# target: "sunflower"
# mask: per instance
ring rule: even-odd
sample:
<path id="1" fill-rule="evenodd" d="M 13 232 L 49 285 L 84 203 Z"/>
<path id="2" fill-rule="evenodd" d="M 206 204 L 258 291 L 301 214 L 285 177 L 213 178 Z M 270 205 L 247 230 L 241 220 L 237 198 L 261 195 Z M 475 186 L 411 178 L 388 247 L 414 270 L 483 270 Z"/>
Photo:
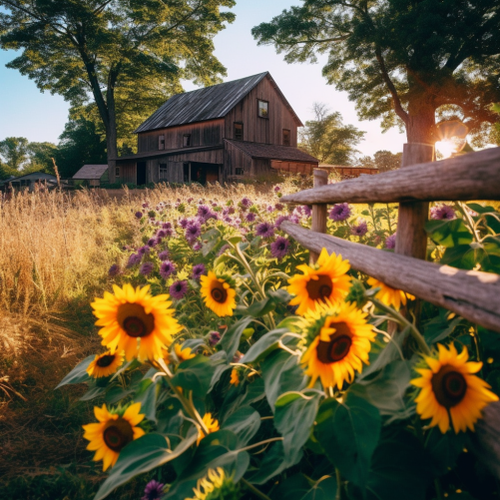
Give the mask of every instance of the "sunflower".
<path id="1" fill-rule="evenodd" d="M 376 293 L 375 297 L 383 303 L 389 306 L 393 306 L 396 311 L 400 309 L 401 305 L 405 306 L 408 300 L 415 300 L 414 296 L 405 292 L 401 290 L 395 289 L 388 286 L 382 282 L 377 280 L 374 278 L 369 278 L 367 282 L 370 287 L 375 288 L 380 288 L 380 290 Z"/>
<path id="2" fill-rule="evenodd" d="M 211 493 L 221 489 L 223 485 L 226 478 L 224 471 L 221 467 L 217 467 L 217 470 L 209 469 L 206 477 L 198 479 L 197 487 L 192 489 L 195 495 L 195 497 L 186 499 L 187 500 L 205 500 Z"/>
<path id="3" fill-rule="evenodd" d="M 173 316 L 173 310 L 168 308 L 171 304 L 168 295 L 160 295 L 153 297 L 149 292 L 150 286 L 133 288 L 130 284 L 125 284 L 123 288 L 113 285 L 114 295 L 108 292 L 104 292 L 104 298 L 96 298 L 91 305 L 98 320 L 95 325 L 102 327 L 98 334 L 103 338 L 102 342 L 111 352 L 124 351 L 127 360 L 137 357 L 141 361 L 148 359 L 153 360 L 162 356 L 162 349 L 172 343 L 172 336 L 180 331 L 181 327 Z"/>
<path id="4" fill-rule="evenodd" d="M 239 385 L 240 381 L 238 371 L 236 368 L 233 368 L 230 375 L 230 385 L 232 385 L 236 387 Z"/>
<path id="5" fill-rule="evenodd" d="M 426 367 L 417 369 L 421 377 L 411 380 L 411 384 L 421 389 L 415 400 L 417 404 L 416 410 L 422 419 L 427 419 L 431 418 L 430 427 L 438 425 L 442 433 L 446 433 L 450 427 L 450 419 L 456 434 L 467 429 L 474 431 L 474 425 L 482 415 L 482 409 L 490 403 L 499 399 L 497 395 L 487 389 L 491 388 L 485 381 L 473 374 L 478 372 L 482 367 L 482 362 L 476 362 L 468 361 L 468 353 L 466 348 L 459 354 L 452 343 L 448 348 L 438 343 L 438 357 L 424 356 Z"/>
<path id="6" fill-rule="evenodd" d="M 175 344 L 174 349 L 176 355 L 180 363 L 181 362 L 191 359 L 195 357 L 195 356 L 194 352 L 193 354 L 191 348 L 186 347 L 184 348 L 179 345 L 180 344 Z"/>
<path id="7" fill-rule="evenodd" d="M 100 408 L 94 406 L 94 413 L 99 423 L 93 423 L 82 426 L 85 431 L 84 438 L 90 441 L 87 447 L 87 450 L 96 451 L 93 460 L 96 461 L 103 460 L 103 472 L 116 463 L 120 452 L 128 443 L 143 436 L 146 433 L 137 425 L 144 419 L 144 415 L 139 413 L 141 405 L 140 403 L 135 403 L 128 407 L 122 416 L 120 412 L 113 412 L 108 410 L 105 404 Z"/>
<path id="8" fill-rule="evenodd" d="M 208 432 L 208 434 L 218 431 L 220 429 L 218 420 L 214 418 L 212 418 L 212 414 L 209 412 L 204 414 L 202 420 Z M 200 428 L 199 432 L 199 436 L 197 440 L 197 445 L 199 444 L 201 440 L 206 436 Z"/>
<path id="9" fill-rule="evenodd" d="M 90 376 L 95 378 L 106 377 L 116 372 L 118 368 L 122 365 L 124 358 L 123 352 L 110 353 L 112 352 L 110 351 L 105 352 L 105 353 L 95 356 L 95 359 L 91 362 L 86 371 Z"/>
<path id="10" fill-rule="evenodd" d="M 304 264 L 296 267 L 304 274 L 297 274 L 289 279 L 288 293 L 296 296 L 290 301 L 290 305 L 298 305 L 297 314 L 302 315 L 309 310 L 315 310 L 319 304 L 323 303 L 328 300 L 332 303 L 338 303 L 344 299 L 349 291 L 351 278 L 346 274 L 350 268 L 349 262 L 333 252 L 329 257 L 327 250 L 323 248 L 314 268 Z"/>
<path id="11" fill-rule="evenodd" d="M 220 317 L 227 316 L 232 316 L 236 305 L 235 299 L 236 293 L 224 279 L 218 277 L 211 271 L 209 271 L 207 276 L 203 275 L 200 279 L 201 287 L 201 294 L 205 302 L 206 306 L 214 312 Z"/>
<path id="12" fill-rule="evenodd" d="M 355 304 L 345 303 L 336 306 L 328 301 L 324 303 L 319 303 L 315 311 L 310 311 L 304 316 L 303 325 L 309 337 L 314 337 L 302 357 L 301 364 L 307 367 L 306 374 L 311 377 L 310 386 L 311 388 L 319 377 L 324 388 L 336 386 L 341 389 L 345 380 L 349 383 L 353 381 L 356 371 L 361 372 L 363 363 L 368 364 L 368 354 L 371 348 L 371 343 L 375 338 L 375 334 L 372 330 L 372 325 L 366 322 L 367 314 L 356 308 Z"/>

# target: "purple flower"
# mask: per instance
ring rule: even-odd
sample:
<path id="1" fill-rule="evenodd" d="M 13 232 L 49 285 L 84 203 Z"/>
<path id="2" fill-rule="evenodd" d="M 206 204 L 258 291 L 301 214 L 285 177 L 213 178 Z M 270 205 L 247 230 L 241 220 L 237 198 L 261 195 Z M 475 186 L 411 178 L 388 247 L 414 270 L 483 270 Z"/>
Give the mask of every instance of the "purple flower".
<path id="1" fill-rule="evenodd" d="M 211 211 L 209 207 L 205 205 L 201 205 L 198 207 L 197 216 L 205 220 L 207 219 L 207 218 L 211 213 Z"/>
<path id="2" fill-rule="evenodd" d="M 164 229 L 160 229 L 156 234 L 157 238 L 164 238 L 166 235 L 166 231 Z"/>
<path id="3" fill-rule="evenodd" d="M 156 246 L 158 242 L 157 241 L 155 238 L 150 238 L 147 243 L 147 246 L 152 247 Z"/>
<path id="4" fill-rule="evenodd" d="M 138 211 L 135 213 L 135 217 L 139 219 L 141 219 L 143 215 L 143 213 L 139 211 Z"/>
<path id="5" fill-rule="evenodd" d="M 366 234 L 368 230 L 367 223 L 364 221 L 360 221 L 359 224 L 351 227 L 351 234 L 361 237 L 365 235 Z"/>
<path id="6" fill-rule="evenodd" d="M 231 224 L 233 220 L 229 215 L 228 215 L 224 217 L 223 220 L 225 222 L 228 224 Z"/>
<path id="7" fill-rule="evenodd" d="M 116 263 L 109 268 L 108 272 L 108 276 L 113 277 L 114 277 L 121 273 L 120 268 Z"/>
<path id="8" fill-rule="evenodd" d="M 192 249 L 195 251 L 200 251 L 202 248 L 202 244 L 198 241 L 197 241 L 192 245 Z"/>
<path id="9" fill-rule="evenodd" d="M 289 220 L 289 216 L 287 215 L 282 215 L 278 217 L 275 222 L 275 227 L 278 228 L 279 228 L 282 223 L 287 220 Z"/>
<path id="10" fill-rule="evenodd" d="M 221 337 L 220 333 L 216 331 L 210 331 L 209 334 L 208 341 L 211 347 L 213 347 L 220 341 Z"/>
<path id="11" fill-rule="evenodd" d="M 179 220 L 179 224 L 181 228 L 185 229 L 188 225 L 189 224 L 189 220 L 187 218 L 183 218 Z"/>
<path id="12" fill-rule="evenodd" d="M 396 243 L 396 233 L 393 233 L 393 234 L 387 237 L 385 241 L 385 247 L 388 249 L 395 249 Z"/>
<path id="13" fill-rule="evenodd" d="M 351 209 L 348 204 L 349 203 L 342 203 L 340 204 L 335 204 L 333 208 L 330 210 L 329 214 L 329 218 L 335 221 L 342 221 L 347 219 L 351 214 Z"/>
<path id="14" fill-rule="evenodd" d="M 256 217 L 255 213 L 251 212 L 247 213 L 249 214 L 246 214 L 245 218 L 247 222 L 251 222 L 255 221 Z"/>
<path id="15" fill-rule="evenodd" d="M 275 209 L 279 211 L 280 211 L 284 209 L 284 205 L 281 203 L 276 203 L 275 205 Z"/>
<path id="16" fill-rule="evenodd" d="M 185 229 L 185 235 L 186 239 L 192 241 L 199 237 L 201 233 L 201 227 L 199 223 L 195 222 L 190 222 Z"/>
<path id="17" fill-rule="evenodd" d="M 169 276 L 175 272 L 175 268 L 174 264 L 170 261 L 169 260 L 162 262 L 162 263 L 160 267 L 160 274 L 162 278 L 166 280 Z"/>
<path id="18" fill-rule="evenodd" d="M 231 247 L 227 244 L 226 244 L 222 246 L 217 255 L 220 256 L 229 248 Z"/>
<path id="19" fill-rule="evenodd" d="M 274 207 L 270 205 L 268 206 L 267 207 L 267 212 L 272 213 L 274 211 Z"/>
<path id="20" fill-rule="evenodd" d="M 194 266 L 193 267 L 191 277 L 195 280 L 199 280 L 202 275 L 206 274 L 206 269 L 205 264 L 201 263 Z"/>
<path id="21" fill-rule="evenodd" d="M 182 299 L 184 297 L 188 290 L 188 286 L 186 281 L 182 280 L 183 281 L 180 280 L 176 281 L 170 286 L 169 291 L 170 296 L 175 299 L 178 300 Z"/>
<path id="22" fill-rule="evenodd" d="M 142 246 L 137 250 L 138 254 L 142 256 L 149 253 L 150 251 L 150 247 L 148 246 Z"/>
<path id="23" fill-rule="evenodd" d="M 271 253 L 274 257 L 278 259 L 282 259 L 288 252 L 290 242 L 287 238 L 279 236 L 271 245 Z"/>
<path id="24" fill-rule="evenodd" d="M 187 199 L 187 203 L 190 204 L 193 200 L 193 198 L 191 197 Z M 176 200 L 179 202 L 182 200 L 178 199 Z"/>
<path id="25" fill-rule="evenodd" d="M 251 200 L 249 198 L 245 197 L 240 202 L 242 206 L 247 208 L 251 206 L 253 204 Z"/>
<path id="26" fill-rule="evenodd" d="M 431 207 L 431 219 L 438 220 L 451 220 L 456 218 L 455 212 L 451 206 L 447 205 L 443 205 L 439 206 Z"/>
<path id="27" fill-rule="evenodd" d="M 141 255 L 135 253 L 130 255 L 126 266 L 128 268 L 130 268 L 138 264 L 141 260 Z"/>
<path id="28" fill-rule="evenodd" d="M 289 218 L 289 220 L 293 223 L 298 224 L 300 222 L 299 218 L 296 214 L 292 214 Z"/>
<path id="29" fill-rule="evenodd" d="M 264 238 L 268 238 L 274 236 L 274 230 L 273 225 L 267 222 L 259 223 L 256 227 L 256 235 Z"/>
<path id="30" fill-rule="evenodd" d="M 151 262 L 146 262 L 142 264 L 139 270 L 140 274 L 144 276 L 149 276 L 147 275 L 151 274 L 154 269 L 154 264 Z"/>
<path id="31" fill-rule="evenodd" d="M 280 191 L 280 186 L 278 185 L 277 184 L 274 188 L 274 192 L 276 192 L 276 193 Z"/>
<path id="32" fill-rule="evenodd" d="M 164 222 L 166 223 L 162 223 L 162 229 L 171 229 L 172 227 L 172 226 L 171 222 Z"/>
<path id="33" fill-rule="evenodd" d="M 305 205 L 301 208 L 303 208 L 303 212 L 307 217 L 311 216 L 312 212 L 312 208 L 310 206 L 306 205 Z"/>
<path id="34" fill-rule="evenodd" d="M 164 484 L 158 482 L 152 479 L 146 486 L 144 492 L 144 496 L 140 500 L 160 500 L 163 493 Z"/>
<path id="35" fill-rule="evenodd" d="M 144 202 L 142 205 L 143 206 L 141 207 L 145 209 L 149 207 L 149 203 L 148 202 Z"/>
<path id="36" fill-rule="evenodd" d="M 158 254 L 158 258 L 162 261 L 166 261 L 168 258 L 169 253 L 168 252 L 167 250 L 163 250 Z"/>

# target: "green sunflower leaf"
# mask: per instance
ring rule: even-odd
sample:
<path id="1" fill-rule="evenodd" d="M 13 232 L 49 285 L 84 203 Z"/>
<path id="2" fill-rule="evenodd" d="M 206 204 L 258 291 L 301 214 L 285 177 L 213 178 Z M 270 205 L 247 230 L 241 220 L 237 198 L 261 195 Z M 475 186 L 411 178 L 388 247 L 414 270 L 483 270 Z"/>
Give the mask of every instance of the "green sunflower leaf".
<path id="1" fill-rule="evenodd" d="M 177 386 L 189 391 L 193 391 L 193 395 L 198 398 L 204 399 L 209 389 L 215 369 L 209 358 L 198 355 L 193 358 L 185 361 L 180 364 L 172 380 L 173 385 Z"/>
<path id="2" fill-rule="evenodd" d="M 90 364 L 95 359 L 95 355 L 90 355 L 82 361 L 69 373 L 65 376 L 61 382 L 57 385 L 55 389 L 57 389 L 65 385 L 72 384 L 87 382 L 91 379 L 86 371 Z"/>
<path id="3" fill-rule="evenodd" d="M 381 418 L 378 409 L 363 398 L 354 393 L 347 392 L 347 396 L 342 404 L 331 398 L 323 402 L 318 413 L 317 422 L 315 429 L 315 437 L 321 443 L 329 443 L 324 448 L 328 457 L 340 471 L 343 477 L 362 488 L 367 484 L 372 456 L 377 446 L 381 430 Z"/>
<path id="4" fill-rule="evenodd" d="M 244 317 L 236 323 L 229 328 L 224 334 L 221 339 L 220 344 L 222 348 L 227 354 L 228 359 L 232 359 L 235 353 L 239 346 L 241 336 L 253 319 L 254 318 L 248 317 Z"/>
<path id="5" fill-rule="evenodd" d="M 326 475 L 322 477 L 311 485 L 311 480 L 300 473 L 284 480 L 272 493 L 273 498 L 278 500 L 335 500 L 337 497 L 337 481 L 335 477 Z"/>

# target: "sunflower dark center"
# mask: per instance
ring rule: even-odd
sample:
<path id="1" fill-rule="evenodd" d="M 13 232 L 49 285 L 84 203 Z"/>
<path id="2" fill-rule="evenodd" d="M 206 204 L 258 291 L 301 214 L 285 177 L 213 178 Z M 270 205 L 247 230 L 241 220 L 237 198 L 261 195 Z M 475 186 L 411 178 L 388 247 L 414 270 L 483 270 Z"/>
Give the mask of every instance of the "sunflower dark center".
<path id="1" fill-rule="evenodd" d="M 336 331 L 330 336 L 330 341 L 328 342 L 320 340 L 317 347 L 317 355 L 320 362 L 327 364 L 338 362 L 347 356 L 350 350 L 352 343 L 352 336 L 349 328 L 346 323 L 342 322 L 330 324 L 330 327 L 335 328 Z"/>
<path id="2" fill-rule="evenodd" d="M 104 355 L 100 357 L 97 361 L 97 366 L 102 367 L 102 368 L 110 366 L 114 360 L 116 356 L 114 355 L 115 354 L 111 355 L 107 354 L 109 355 Z"/>
<path id="3" fill-rule="evenodd" d="M 433 375 L 432 380 L 432 388 L 438 403 L 448 409 L 458 405 L 463 399 L 467 391 L 467 383 L 463 374 L 454 370 L 452 366 L 446 365 L 441 368 L 437 374 Z"/>
<path id="4" fill-rule="evenodd" d="M 133 440 L 133 431 L 130 423 L 121 417 L 116 420 L 109 422 L 103 433 L 103 438 L 106 445 L 112 450 L 119 453 L 123 447 Z"/>
<path id="5" fill-rule="evenodd" d="M 333 284 L 331 278 L 327 275 L 318 275 L 318 280 L 309 280 L 306 286 L 306 289 L 310 298 L 313 300 L 324 300 L 330 297 L 333 289 Z"/>
<path id="6" fill-rule="evenodd" d="M 127 335 L 134 338 L 138 338 L 147 336 L 153 332 L 154 328 L 154 316 L 150 313 L 146 315 L 144 308 L 140 304 L 132 303 L 125 303 L 120 306 L 118 310 L 118 321 L 121 326 Z"/>
<path id="7" fill-rule="evenodd" d="M 226 302 L 227 298 L 227 291 L 221 286 L 215 286 L 210 292 L 211 296 L 213 299 L 215 301 L 222 304 Z"/>

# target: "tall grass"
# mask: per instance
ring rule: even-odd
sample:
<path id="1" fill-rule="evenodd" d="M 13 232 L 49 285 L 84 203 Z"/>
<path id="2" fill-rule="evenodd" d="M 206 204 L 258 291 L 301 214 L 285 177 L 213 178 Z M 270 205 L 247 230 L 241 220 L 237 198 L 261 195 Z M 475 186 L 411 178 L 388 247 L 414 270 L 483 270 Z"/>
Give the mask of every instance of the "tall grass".
<path id="1" fill-rule="evenodd" d="M 134 239 L 134 226 L 130 211 L 133 202 L 126 196 L 120 203 L 110 200 L 103 200 L 97 192 L 85 191 L 71 194 L 54 191 L 49 193 L 20 193 L 0 206 L 0 309 L 24 314 L 52 310 L 70 299 L 83 294 L 102 280 L 114 258 L 119 252 L 120 241 Z"/>

